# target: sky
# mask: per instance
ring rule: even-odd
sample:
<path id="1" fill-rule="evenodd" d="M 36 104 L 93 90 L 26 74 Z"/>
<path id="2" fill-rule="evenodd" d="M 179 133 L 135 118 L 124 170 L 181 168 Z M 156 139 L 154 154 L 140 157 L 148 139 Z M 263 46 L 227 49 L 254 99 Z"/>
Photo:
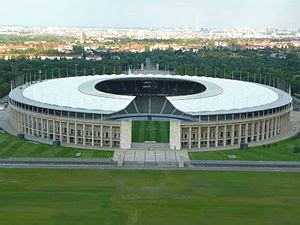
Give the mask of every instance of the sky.
<path id="1" fill-rule="evenodd" d="M 101 27 L 151 27 L 155 28 L 172 27 L 196 27 L 198 18 L 198 27 L 211 28 L 284 28 L 300 29 L 300 0 L 193 0 L 0 0 L 0 25 L 17 25 L 40 26 L 78 26 Z"/>

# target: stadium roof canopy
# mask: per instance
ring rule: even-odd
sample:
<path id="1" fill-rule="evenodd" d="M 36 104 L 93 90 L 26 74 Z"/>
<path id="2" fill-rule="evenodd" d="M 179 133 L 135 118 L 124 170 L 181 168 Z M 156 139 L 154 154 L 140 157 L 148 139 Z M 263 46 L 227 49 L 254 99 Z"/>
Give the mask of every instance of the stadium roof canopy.
<path id="1" fill-rule="evenodd" d="M 155 80 L 170 79 L 194 81 L 200 83 L 206 87 L 205 91 L 196 94 L 176 96 L 168 96 L 166 97 L 177 110 L 190 115 L 208 115 L 224 113 L 224 114 L 231 113 L 256 111 L 283 106 L 290 103 L 292 99 L 289 94 L 275 88 L 255 83 L 227 79 L 193 76 L 167 75 L 123 75 L 99 75 L 91 76 L 71 77 L 48 80 L 29 85 L 24 85 L 13 90 L 10 94 L 11 99 L 27 104 L 39 107 L 50 108 L 57 110 L 67 110 L 83 112 L 110 114 L 123 110 L 135 99 L 135 96 L 123 95 L 118 95 L 99 91 L 95 87 L 99 82 L 116 79 L 129 79 L 138 78 Z"/>

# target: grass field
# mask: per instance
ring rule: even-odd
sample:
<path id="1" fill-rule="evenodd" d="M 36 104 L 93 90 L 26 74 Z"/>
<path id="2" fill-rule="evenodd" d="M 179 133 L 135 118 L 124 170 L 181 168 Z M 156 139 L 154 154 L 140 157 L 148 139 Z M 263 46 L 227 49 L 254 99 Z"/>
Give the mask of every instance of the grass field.
<path id="1" fill-rule="evenodd" d="M 300 147 L 300 137 L 294 137 L 294 138 L 270 145 L 251 148 L 244 150 L 229 150 L 223 151 L 205 152 L 189 153 L 190 159 L 207 160 L 225 160 L 229 159 L 228 155 L 234 155 L 237 157 L 236 160 L 260 160 L 260 161 L 264 160 L 285 161 L 300 161 L 300 153 L 294 153 L 294 147 Z"/>
<path id="2" fill-rule="evenodd" d="M 6 133 L 0 133 L 0 158 L 17 157 L 45 157 L 50 158 L 48 157 L 57 158 L 71 158 L 75 157 L 76 153 L 80 152 L 82 154 L 80 158 L 109 158 L 113 156 L 113 152 L 107 151 L 85 150 L 76 149 L 63 147 L 54 147 L 50 145 L 34 143 L 35 142 L 17 140 L 16 137 Z"/>
<path id="3" fill-rule="evenodd" d="M 134 142 L 155 141 L 158 143 L 167 143 L 169 142 L 170 122 L 168 121 L 133 121 L 132 124 L 132 141 Z"/>
<path id="4" fill-rule="evenodd" d="M 239 172 L 209 172 L 187 171 L 111 171 L 107 170 L 95 171 L 85 170 L 0 169 L 0 225 L 26 225 L 40 224 L 47 225 L 104 225 L 108 224 L 149 225 L 180 225 L 184 224 L 195 225 L 295 225 L 300 223 L 300 175 L 296 173 Z"/>

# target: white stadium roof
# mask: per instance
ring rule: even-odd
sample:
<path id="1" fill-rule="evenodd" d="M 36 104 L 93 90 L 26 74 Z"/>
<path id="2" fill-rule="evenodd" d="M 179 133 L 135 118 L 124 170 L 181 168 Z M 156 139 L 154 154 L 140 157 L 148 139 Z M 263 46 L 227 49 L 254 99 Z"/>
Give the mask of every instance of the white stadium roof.
<path id="1" fill-rule="evenodd" d="M 278 89 L 256 83 L 225 79 L 207 77 L 191 76 L 169 75 L 126 75 L 98 75 L 92 76 L 70 77 L 43 81 L 30 85 L 26 85 L 21 88 L 17 88 L 10 93 L 10 97 L 15 100 L 27 104 L 35 104 L 40 107 L 68 108 L 69 109 L 96 112 L 109 114 L 123 110 L 132 102 L 135 97 L 131 96 L 118 95 L 101 92 L 95 89 L 95 85 L 99 82 L 112 79 L 129 78 L 151 78 L 188 80 L 198 82 L 206 86 L 206 90 L 199 94 L 180 96 L 172 96 L 167 98 L 176 109 L 191 115 L 198 115 L 222 113 L 228 113 L 238 111 L 244 112 L 278 107 L 290 103 L 292 99 L 288 94 Z"/>

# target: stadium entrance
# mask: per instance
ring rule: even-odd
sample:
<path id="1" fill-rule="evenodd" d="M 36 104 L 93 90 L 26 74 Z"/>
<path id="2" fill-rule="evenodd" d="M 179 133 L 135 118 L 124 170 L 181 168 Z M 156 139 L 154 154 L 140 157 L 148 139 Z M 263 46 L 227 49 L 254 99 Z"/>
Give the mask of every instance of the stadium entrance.
<path id="1" fill-rule="evenodd" d="M 132 142 L 135 143 L 155 142 L 156 143 L 169 143 L 170 129 L 170 122 L 168 121 L 132 121 Z"/>

